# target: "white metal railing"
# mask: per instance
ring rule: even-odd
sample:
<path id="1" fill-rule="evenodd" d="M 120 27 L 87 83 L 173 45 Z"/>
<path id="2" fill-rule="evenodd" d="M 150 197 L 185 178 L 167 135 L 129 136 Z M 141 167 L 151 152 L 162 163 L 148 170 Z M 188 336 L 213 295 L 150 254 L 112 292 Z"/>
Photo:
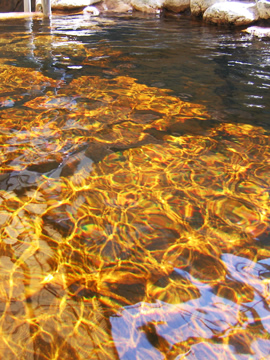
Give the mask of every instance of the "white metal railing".
<path id="1" fill-rule="evenodd" d="M 51 0 L 42 0 L 43 13 L 45 17 L 49 17 L 51 14 Z"/>
<path id="2" fill-rule="evenodd" d="M 50 17 L 51 13 L 51 0 L 42 0 L 42 3 L 43 13 L 45 17 Z M 24 0 L 24 12 L 31 12 L 31 0 Z"/>
<path id="3" fill-rule="evenodd" d="M 31 12 L 31 0 L 24 0 L 24 12 Z"/>

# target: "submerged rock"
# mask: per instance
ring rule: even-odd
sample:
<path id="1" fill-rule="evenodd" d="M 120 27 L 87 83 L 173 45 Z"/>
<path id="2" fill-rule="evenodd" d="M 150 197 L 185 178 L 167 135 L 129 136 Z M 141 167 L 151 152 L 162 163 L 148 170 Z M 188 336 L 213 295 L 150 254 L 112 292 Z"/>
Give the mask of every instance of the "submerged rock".
<path id="1" fill-rule="evenodd" d="M 256 5 L 252 3 L 232 2 L 222 2 L 220 3 L 216 3 L 208 8 L 205 12 L 203 18 L 207 22 L 217 24 L 219 25 L 224 24 L 237 26 L 246 25 L 251 23 L 259 19 L 258 11 Z"/>

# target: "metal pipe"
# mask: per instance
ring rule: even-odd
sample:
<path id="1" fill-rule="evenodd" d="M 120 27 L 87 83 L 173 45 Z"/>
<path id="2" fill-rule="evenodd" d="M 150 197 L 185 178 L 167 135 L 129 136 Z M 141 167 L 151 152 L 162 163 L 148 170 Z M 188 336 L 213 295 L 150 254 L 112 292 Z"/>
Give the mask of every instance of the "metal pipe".
<path id="1" fill-rule="evenodd" d="M 50 17 L 51 15 L 51 0 L 42 0 L 43 14 L 46 17 Z"/>
<path id="2" fill-rule="evenodd" d="M 24 12 L 31 12 L 31 0 L 24 0 Z"/>

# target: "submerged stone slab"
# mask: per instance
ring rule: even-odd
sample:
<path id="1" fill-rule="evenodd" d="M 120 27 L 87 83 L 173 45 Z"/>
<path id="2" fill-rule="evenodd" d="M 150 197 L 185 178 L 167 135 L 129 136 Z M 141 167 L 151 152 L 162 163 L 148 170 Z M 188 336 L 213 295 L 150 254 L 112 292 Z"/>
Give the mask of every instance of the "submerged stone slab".
<path id="1" fill-rule="evenodd" d="M 260 18 L 265 19 L 266 19 L 270 18 L 270 1 L 264 0 L 258 0 L 257 3 L 257 7 L 259 14 Z"/>
<path id="2" fill-rule="evenodd" d="M 247 25 L 259 19 L 258 11 L 256 5 L 252 3 L 232 2 L 220 2 L 222 3 L 217 3 L 209 7 L 204 13 L 203 18 L 206 22 L 221 25 L 232 25 L 236 26 Z"/>
<path id="3" fill-rule="evenodd" d="M 170 11 L 172 11 L 176 13 L 182 12 L 186 10 L 190 7 L 190 0 L 165 0 L 163 6 L 166 9 Z"/>

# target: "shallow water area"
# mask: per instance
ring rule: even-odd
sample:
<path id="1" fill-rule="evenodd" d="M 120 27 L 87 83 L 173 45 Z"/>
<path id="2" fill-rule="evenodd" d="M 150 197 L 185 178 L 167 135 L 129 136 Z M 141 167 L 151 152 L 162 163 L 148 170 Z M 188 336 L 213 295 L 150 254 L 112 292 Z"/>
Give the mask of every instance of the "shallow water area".
<path id="1" fill-rule="evenodd" d="M 53 16 L 51 20 L 33 19 L 0 22 L 0 297 L 0 355 L 6 359 L 122 359 L 227 359 L 268 359 L 270 351 L 270 244 L 269 240 L 270 130 L 270 61 L 269 42 L 232 29 L 209 27 L 186 18 L 159 18 L 137 14 L 120 17 Z"/>

